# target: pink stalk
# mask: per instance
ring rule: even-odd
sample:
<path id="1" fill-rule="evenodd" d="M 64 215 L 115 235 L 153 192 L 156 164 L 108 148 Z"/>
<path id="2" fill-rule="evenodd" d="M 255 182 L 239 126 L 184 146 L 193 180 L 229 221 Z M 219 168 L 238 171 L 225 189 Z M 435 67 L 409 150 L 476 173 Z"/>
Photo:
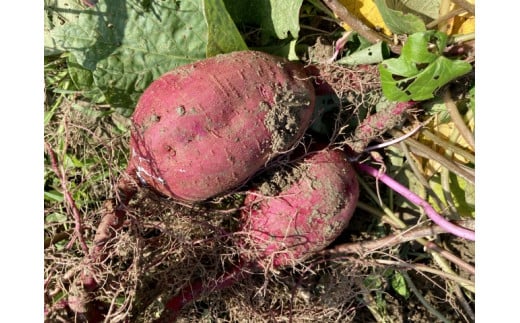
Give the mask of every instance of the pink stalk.
<path id="1" fill-rule="evenodd" d="M 436 212 L 432 206 L 424 200 L 396 181 L 386 174 L 381 173 L 376 169 L 363 164 L 356 163 L 355 165 L 357 169 L 374 177 L 381 181 L 398 193 L 413 203 L 423 208 L 429 218 L 435 223 L 448 232 L 462 238 L 474 241 L 475 239 L 475 232 L 471 230 L 461 227 L 450 222 Z"/>
<path id="2" fill-rule="evenodd" d="M 204 283 L 200 280 L 193 283 L 190 283 L 186 286 L 176 295 L 171 298 L 165 305 L 165 310 L 160 319 L 156 321 L 156 323 L 174 321 L 181 310 L 188 304 L 202 296 L 202 295 L 216 291 L 222 290 L 232 285 L 243 277 L 245 267 L 247 266 L 241 262 L 235 267 L 229 270 L 221 277 L 206 283 Z"/>

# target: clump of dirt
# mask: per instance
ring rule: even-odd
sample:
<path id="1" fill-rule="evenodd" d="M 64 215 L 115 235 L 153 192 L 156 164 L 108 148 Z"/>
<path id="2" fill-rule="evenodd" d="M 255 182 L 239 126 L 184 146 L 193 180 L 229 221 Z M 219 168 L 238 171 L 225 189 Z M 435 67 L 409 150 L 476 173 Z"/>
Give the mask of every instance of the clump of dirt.
<path id="1" fill-rule="evenodd" d="M 294 143 L 294 138 L 303 133 L 302 125 L 300 114 L 302 109 L 307 109 L 311 103 L 311 97 L 307 90 L 297 91 L 290 90 L 286 87 L 277 86 L 275 91 L 274 100 L 274 104 L 268 109 L 264 123 L 271 134 L 272 146 L 273 153 L 282 153 L 288 150 L 289 146 Z"/>
<path id="2" fill-rule="evenodd" d="M 299 165 L 296 167 L 292 167 L 287 164 L 281 164 L 270 169 L 253 180 L 252 185 L 258 189 L 264 196 L 275 196 L 297 182 L 306 171 L 306 165 Z"/>

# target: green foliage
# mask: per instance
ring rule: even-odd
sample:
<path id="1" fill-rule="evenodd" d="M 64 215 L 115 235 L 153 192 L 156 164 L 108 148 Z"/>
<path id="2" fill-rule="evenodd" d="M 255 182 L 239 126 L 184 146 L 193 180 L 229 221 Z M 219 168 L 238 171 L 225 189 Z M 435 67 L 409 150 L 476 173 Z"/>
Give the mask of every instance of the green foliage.
<path id="1" fill-rule="evenodd" d="M 152 1 L 145 4 L 138 1 L 109 0 L 101 0 L 94 8 L 78 10 L 79 14 L 70 17 L 61 24 L 48 24 L 47 42 L 49 47 L 48 53 L 62 50 L 69 51 L 72 55 L 69 62 L 71 77 L 81 90 L 93 90 L 99 100 L 103 98 L 114 107 L 123 109 L 124 114 L 130 115 L 140 95 L 152 81 L 173 68 L 224 52 L 248 49 L 221 1 L 189 0 L 168 2 L 162 1 Z M 60 12 L 66 9 L 53 7 L 51 12 Z M 67 5 L 57 2 L 56 6 Z"/>
<path id="2" fill-rule="evenodd" d="M 272 38 L 279 39 L 294 38 L 298 38 L 300 29 L 299 12 L 304 0 L 268 0 L 246 1 L 224 0 L 226 7 L 234 21 L 239 25 L 244 25 L 255 26 L 261 29 L 262 37 L 265 42 Z"/>
<path id="3" fill-rule="evenodd" d="M 450 59 L 442 55 L 447 42 L 447 35 L 437 31 L 427 31 L 413 34 L 409 36 L 402 49 L 401 55 L 397 58 L 388 59 L 382 62 L 379 66 L 383 93 L 389 99 L 395 101 L 408 101 L 413 100 L 417 101 L 426 100 L 434 97 L 434 93 L 442 86 L 456 78 L 470 72 L 472 68 L 471 64 L 460 60 Z"/>
<path id="4" fill-rule="evenodd" d="M 75 22 L 79 16 L 78 12 L 85 10 L 79 3 L 79 1 L 69 0 L 45 0 L 44 3 L 45 12 L 44 19 L 44 55 L 47 56 L 60 54 L 66 51 L 52 36 L 52 30 L 64 24 Z"/>
<path id="5" fill-rule="evenodd" d="M 394 10 L 387 6 L 387 1 L 383 0 L 374 0 L 375 3 L 386 25 L 393 33 L 398 34 L 409 34 L 417 32 L 425 31 L 426 27 L 423 21 L 418 17 L 416 15 L 404 13 L 398 10 Z"/>
<path id="6" fill-rule="evenodd" d="M 374 0 L 374 1 L 387 27 L 395 34 L 412 34 L 418 32 L 426 31 L 426 23 L 439 17 L 438 16 L 441 0 L 428 1 L 418 0 Z"/>
<path id="7" fill-rule="evenodd" d="M 204 11 L 207 23 L 208 23 L 208 40 L 206 56 L 210 57 L 221 53 L 225 53 L 234 51 L 247 50 L 248 48 L 241 35 L 236 28 L 234 23 L 227 11 L 225 6 L 223 0 L 204 0 Z"/>
<path id="8" fill-rule="evenodd" d="M 394 270 L 393 272 L 392 270 L 392 274 L 390 277 L 390 282 L 392 287 L 398 294 L 406 299 L 410 297 L 410 292 L 407 287 L 406 281 L 404 277 L 401 273 L 401 272 Z"/>
<path id="9" fill-rule="evenodd" d="M 474 218 L 475 206 L 475 190 L 474 185 L 459 177 L 452 173 L 449 173 L 449 192 L 445 192 L 450 195 L 459 216 L 463 218 Z M 441 198 L 442 202 L 446 203 L 442 186 L 439 176 L 434 176 L 430 182 L 433 191 Z"/>
<path id="10" fill-rule="evenodd" d="M 389 57 L 390 53 L 389 48 L 387 44 L 383 42 L 378 42 L 378 43 L 363 48 L 359 48 L 351 54 L 345 56 L 337 61 L 338 64 L 352 65 L 369 64 L 373 64 L 382 62 L 385 59 Z"/>

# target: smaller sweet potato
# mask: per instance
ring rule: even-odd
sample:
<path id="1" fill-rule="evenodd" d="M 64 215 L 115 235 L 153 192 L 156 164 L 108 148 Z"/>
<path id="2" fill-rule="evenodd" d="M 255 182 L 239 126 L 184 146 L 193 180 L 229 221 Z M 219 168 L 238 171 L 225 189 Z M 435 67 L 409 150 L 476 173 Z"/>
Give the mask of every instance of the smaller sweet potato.
<path id="1" fill-rule="evenodd" d="M 355 173 L 342 151 L 326 149 L 308 155 L 289 170 L 289 177 L 277 174 L 272 178 L 285 178 L 284 187 L 274 196 L 270 196 L 259 189 L 249 191 L 246 197 L 242 214 L 242 231 L 245 237 L 242 241 L 244 254 L 252 261 L 256 258 L 261 265 L 271 265 L 275 267 L 291 265 L 324 248 L 336 239 L 348 224 L 354 212 L 359 195 L 359 187 Z M 266 187 L 276 186 L 271 181 Z"/>

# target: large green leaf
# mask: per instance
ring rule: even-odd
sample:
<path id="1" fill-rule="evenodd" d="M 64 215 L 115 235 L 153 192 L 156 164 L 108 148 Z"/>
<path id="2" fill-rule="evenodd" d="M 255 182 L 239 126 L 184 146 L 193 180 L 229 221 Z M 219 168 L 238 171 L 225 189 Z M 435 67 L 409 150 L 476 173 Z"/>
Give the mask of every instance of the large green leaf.
<path id="1" fill-rule="evenodd" d="M 303 0 L 270 0 L 271 8 L 271 13 L 273 29 L 278 38 L 283 39 L 289 37 L 289 33 L 294 38 L 298 38 L 300 28 L 299 17 L 299 13 Z"/>
<path id="2" fill-rule="evenodd" d="M 441 87 L 456 78 L 470 72 L 472 68 L 471 64 L 461 60 L 454 59 L 450 59 L 442 55 L 447 42 L 447 38 L 446 34 L 435 31 L 428 31 L 413 34 L 409 37 L 403 47 L 401 54 L 398 58 L 387 59 L 379 65 L 379 69 L 381 78 L 381 84 L 384 95 L 390 100 L 395 101 L 408 101 L 412 100 L 419 101 L 426 100 L 434 97 L 435 92 Z"/>
<path id="3" fill-rule="evenodd" d="M 238 24 L 254 25 L 262 29 L 262 36 L 271 36 L 279 39 L 294 38 L 298 38 L 300 28 L 299 17 L 300 10 L 303 0 L 266 0 L 246 1 L 224 0 L 226 7 L 234 21 Z"/>
<path id="4" fill-rule="evenodd" d="M 237 29 L 233 21 L 228 13 L 224 4 L 223 0 L 204 0 L 204 11 L 208 26 L 208 33 L 207 56 L 208 57 L 223 53 L 242 50 L 247 50 L 248 48 L 241 35 Z"/>
<path id="5" fill-rule="evenodd" d="M 400 1 L 374 0 L 375 3 L 386 25 L 393 33 L 400 34 L 409 34 L 426 30 L 425 23 L 422 18 L 417 16 L 423 12 L 421 11 L 414 10 L 407 6 L 406 7 L 406 2 L 411 2 L 413 4 L 418 2 L 406 1 Z M 434 3 L 431 1 L 420 1 L 423 3 Z"/>
<path id="6" fill-rule="evenodd" d="M 108 102 L 114 106 L 132 111 L 142 91 L 156 78 L 175 67 L 205 58 L 208 39 L 208 29 L 203 9 L 203 0 L 163 1 L 152 1 L 143 6 L 141 1 L 109 0 L 100 0 L 94 8 L 80 12 L 78 21 L 53 29 L 52 37 L 64 48 L 73 53 L 78 63 L 84 68 L 92 71 L 95 85 L 103 91 Z"/>
<path id="7" fill-rule="evenodd" d="M 85 9 L 76 0 L 44 0 L 44 7 L 45 11 L 44 20 L 44 56 L 60 54 L 66 50 L 58 44 L 52 36 L 52 30 L 57 27 L 61 26 L 68 23 L 73 23 L 77 21 L 79 17 L 78 13 Z"/>

